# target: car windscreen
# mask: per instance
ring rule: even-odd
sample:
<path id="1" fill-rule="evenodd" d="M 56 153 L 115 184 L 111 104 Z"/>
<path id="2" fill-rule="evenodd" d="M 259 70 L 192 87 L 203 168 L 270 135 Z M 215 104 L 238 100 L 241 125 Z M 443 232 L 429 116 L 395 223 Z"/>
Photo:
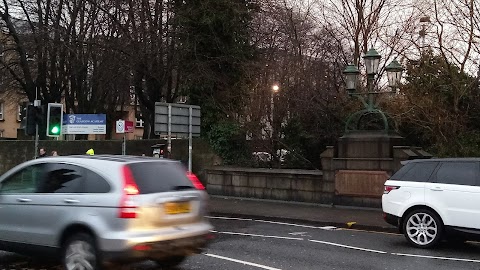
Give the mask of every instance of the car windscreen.
<path id="1" fill-rule="evenodd" d="M 171 162 L 142 162 L 138 163 L 133 163 L 128 165 L 131 170 L 136 183 L 141 194 L 146 194 L 164 192 L 188 189 L 193 189 L 195 188 L 192 183 L 188 178 L 184 169 L 179 163 Z"/>

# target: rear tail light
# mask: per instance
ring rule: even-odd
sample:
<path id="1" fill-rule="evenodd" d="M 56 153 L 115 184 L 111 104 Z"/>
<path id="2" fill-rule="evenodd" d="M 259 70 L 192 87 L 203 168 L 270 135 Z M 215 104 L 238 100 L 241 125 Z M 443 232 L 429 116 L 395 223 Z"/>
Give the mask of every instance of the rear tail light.
<path id="1" fill-rule="evenodd" d="M 137 218 L 137 205 L 134 199 L 134 196 L 139 194 L 138 187 L 134 180 L 133 174 L 128 166 L 122 166 L 123 185 L 122 196 L 120 204 L 119 218 Z"/>
<path id="2" fill-rule="evenodd" d="M 201 190 L 205 190 L 205 188 L 203 184 L 200 181 L 196 175 L 191 172 L 187 172 L 187 176 L 190 180 L 196 189 Z"/>
<path id="3" fill-rule="evenodd" d="M 153 248 L 149 245 L 145 244 L 137 244 L 139 245 L 135 245 L 133 248 L 133 250 L 138 251 L 148 251 L 152 249 Z"/>
<path id="4" fill-rule="evenodd" d="M 395 190 L 401 188 L 398 186 L 393 186 L 385 185 L 384 188 L 384 194 L 387 194 L 391 192 L 389 191 Z"/>

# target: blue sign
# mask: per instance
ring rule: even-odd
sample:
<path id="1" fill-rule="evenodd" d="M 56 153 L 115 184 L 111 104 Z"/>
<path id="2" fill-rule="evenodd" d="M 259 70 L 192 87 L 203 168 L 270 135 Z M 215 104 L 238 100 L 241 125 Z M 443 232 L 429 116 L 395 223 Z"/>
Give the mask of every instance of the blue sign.
<path id="1" fill-rule="evenodd" d="M 63 125 L 105 125 L 106 123 L 106 115 L 104 114 L 64 114 L 63 117 Z"/>
<path id="2" fill-rule="evenodd" d="M 106 134 L 106 114 L 63 114 L 63 134 Z"/>

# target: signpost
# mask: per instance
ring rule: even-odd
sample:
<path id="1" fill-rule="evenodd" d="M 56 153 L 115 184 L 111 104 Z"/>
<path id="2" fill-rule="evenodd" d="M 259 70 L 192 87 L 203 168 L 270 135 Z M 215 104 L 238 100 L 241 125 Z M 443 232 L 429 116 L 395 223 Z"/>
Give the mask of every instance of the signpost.
<path id="1" fill-rule="evenodd" d="M 106 114 L 63 114 L 63 122 L 62 133 L 65 134 L 106 134 Z"/>
<path id="2" fill-rule="evenodd" d="M 133 133 L 134 131 L 134 125 L 133 121 L 117 120 L 116 123 L 116 133 L 119 134 L 123 134 L 122 151 L 122 155 L 126 155 L 126 133 Z"/>
<path id="3" fill-rule="evenodd" d="M 167 133 L 167 149 L 169 156 L 171 152 L 171 139 L 172 135 L 179 137 L 188 137 L 189 141 L 189 149 L 188 170 L 192 171 L 192 137 L 200 137 L 201 111 L 201 106 L 180 104 L 155 102 L 155 121 L 154 132 L 158 135 Z"/>

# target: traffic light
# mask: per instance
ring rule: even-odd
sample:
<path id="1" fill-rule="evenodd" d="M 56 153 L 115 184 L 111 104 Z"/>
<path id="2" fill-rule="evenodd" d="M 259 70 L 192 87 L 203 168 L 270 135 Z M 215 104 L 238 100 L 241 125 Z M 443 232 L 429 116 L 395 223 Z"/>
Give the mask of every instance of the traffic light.
<path id="1" fill-rule="evenodd" d="M 26 135 L 33 136 L 36 134 L 37 116 L 37 110 L 34 106 L 34 105 L 29 104 L 31 105 L 27 105 L 26 110 L 26 120 L 25 131 Z"/>
<path id="2" fill-rule="evenodd" d="M 35 106 L 32 104 L 27 104 L 24 110 L 26 112 L 22 114 L 24 115 L 21 126 L 25 131 L 26 136 L 34 136 L 36 133 L 36 127 L 38 124 L 39 130 L 39 132 L 43 130 L 44 130 L 44 116 L 45 106 Z"/>
<path id="3" fill-rule="evenodd" d="M 62 132 L 63 110 L 63 104 L 55 103 L 48 103 L 47 114 L 47 124 L 46 135 L 50 137 L 56 137 L 60 136 Z"/>

